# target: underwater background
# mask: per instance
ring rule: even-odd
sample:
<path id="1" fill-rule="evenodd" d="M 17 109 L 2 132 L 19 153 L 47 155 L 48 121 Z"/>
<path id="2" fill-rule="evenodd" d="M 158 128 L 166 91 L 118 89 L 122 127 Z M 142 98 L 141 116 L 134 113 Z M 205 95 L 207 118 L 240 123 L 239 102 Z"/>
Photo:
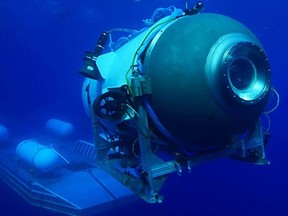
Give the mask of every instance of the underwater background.
<path id="1" fill-rule="evenodd" d="M 45 133 L 45 123 L 49 118 L 56 117 L 72 122 L 75 127 L 75 136 L 88 140 L 92 140 L 92 132 L 90 128 L 90 121 L 82 107 L 81 92 L 82 84 L 84 79 L 78 72 L 83 63 L 82 59 L 85 51 L 93 49 L 101 32 L 108 29 L 119 27 L 134 29 L 141 29 L 143 25 L 142 20 L 150 17 L 156 8 L 173 5 L 183 9 L 186 1 L 180 0 L 71 0 L 0 0 L 0 123 L 10 129 L 10 139 L 25 139 Z M 287 66 L 287 41 L 288 37 L 287 20 L 288 2 L 278 0 L 270 1 L 232 0 L 205 0 L 203 12 L 219 13 L 236 19 L 251 29 L 261 41 L 268 55 L 272 70 L 272 84 L 280 96 L 280 107 L 271 114 L 271 139 L 266 151 L 267 157 L 272 163 L 267 166 L 259 166 L 223 158 L 194 167 L 191 174 L 185 174 L 179 177 L 175 173 L 170 176 L 161 190 L 165 198 L 162 204 L 148 204 L 140 200 L 116 209 L 112 209 L 101 215 L 180 215 L 186 216 L 190 215 L 201 216 L 220 215 L 224 216 L 281 215 L 288 215 L 288 170 L 287 105 L 288 79 Z M 35 215 L 56 216 L 60 214 L 29 205 L 26 201 L 0 180 L 0 216 L 17 215 Z M 192 6 L 196 1 L 188 1 Z"/>

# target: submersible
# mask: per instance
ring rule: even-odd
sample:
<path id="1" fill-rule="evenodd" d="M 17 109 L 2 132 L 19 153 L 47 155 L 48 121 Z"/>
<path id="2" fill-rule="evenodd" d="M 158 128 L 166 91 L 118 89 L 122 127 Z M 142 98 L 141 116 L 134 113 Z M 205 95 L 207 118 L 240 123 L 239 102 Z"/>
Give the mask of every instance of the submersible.
<path id="1" fill-rule="evenodd" d="M 174 7 L 157 9 L 150 19 L 144 21 L 148 26 L 138 31 L 121 28 L 109 30 L 102 33 L 93 52 L 85 52 L 84 65 L 80 73 L 86 77 L 82 90 L 82 99 L 87 114 L 91 117 L 95 140 L 97 164 L 115 178 L 148 202 L 162 202 L 159 191 L 168 174 L 175 171 L 180 174 L 184 168 L 190 170 L 193 165 L 216 158 L 227 156 L 232 158 L 259 164 L 269 164 L 265 156 L 264 145 L 267 133 L 263 134 L 260 118 L 267 104 L 271 90 L 270 67 L 267 55 L 261 43 L 249 29 L 235 19 L 215 13 L 199 13 L 203 5 L 200 1 L 191 9 L 187 8 L 183 11 Z M 114 42 L 111 37 L 116 31 L 128 32 L 128 36 Z"/>

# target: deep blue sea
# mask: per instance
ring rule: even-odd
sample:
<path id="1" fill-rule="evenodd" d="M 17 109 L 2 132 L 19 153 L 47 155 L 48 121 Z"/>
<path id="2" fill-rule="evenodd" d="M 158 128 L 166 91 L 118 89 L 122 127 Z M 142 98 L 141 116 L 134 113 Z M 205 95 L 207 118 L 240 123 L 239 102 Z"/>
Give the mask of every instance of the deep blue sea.
<path id="1" fill-rule="evenodd" d="M 19 140 L 40 135 L 45 132 L 45 123 L 49 118 L 56 117 L 72 122 L 75 128 L 75 136 L 88 140 L 92 140 L 92 132 L 90 126 L 90 121 L 83 108 L 81 96 L 81 89 L 84 78 L 78 73 L 83 63 L 82 59 L 85 51 L 93 49 L 101 32 L 108 29 L 121 27 L 135 29 L 141 29 L 143 19 L 149 18 L 156 8 L 174 5 L 179 8 L 185 8 L 185 0 L 38 0 L 0 0 L 0 124 L 9 128 L 10 140 Z M 288 78 L 287 63 L 288 37 L 287 20 L 288 2 L 278 0 L 268 1 L 234 0 L 204 0 L 204 8 L 203 13 L 208 12 L 219 13 L 233 18 L 243 23 L 257 36 L 264 46 L 270 62 L 272 71 L 272 85 L 278 92 L 280 96 L 280 104 L 278 109 L 270 115 L 271 119 L 271 138 L 266 150 L 267 158 L 272 162 L 268 166 L 259 166 L 223 158 L 194 167 L 191 174 L 185 174 L 179 177 L 176 173 L 171 174 L 161 191 L 165 198 L 163 204 L 148 204 L 140 199 L 132 204 L 110 210 L 102 215 L 150 216 L 159 215 L 190 216 L 249 216 L 288 215 L 288 149 L 287 126 L 288 118 L 287 106 Z M 34 215 L 57 216 L 62 214 L 53 212 L 30 205 L 3 182 L 0 180 L 0 216 L 29 216 Z M 192 6 L 196 1 L 188 1 Z"/>

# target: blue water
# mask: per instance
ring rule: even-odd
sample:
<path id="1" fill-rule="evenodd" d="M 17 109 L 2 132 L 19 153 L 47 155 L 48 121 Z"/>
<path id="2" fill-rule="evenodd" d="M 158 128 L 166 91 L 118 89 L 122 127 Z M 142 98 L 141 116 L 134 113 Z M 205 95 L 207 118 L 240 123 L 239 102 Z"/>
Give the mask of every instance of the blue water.
<path id="1" fill-rule="evenodd" d="M 100 33 L 104 30 L 116 27 L 125 27 L 135 29 L 140 29 L 142 20 L 150 17 L 155 8 L 168 6 L 172 4 L 180 8 L 184 8 L 186 2 L 182 0 L 141 0 L 137 1 L 129 0 L 25 0 L 0 0 L 0 123 L 11 129 L 10 137 L 27 137 L 41 133 L 42 127 L 47 119 L 57 116 L 69 120 L 74 123 L 78 136 L 91 138 L 90 122 L 83 109 L 81 98 L 81 86 L 84 78 L 77 73 L 82 65 L 83 52 L 93 49 Z M 118 209 L 114 209 L 102 215 L 160 215 L 207 216 L 216 215 L 229 216 L 288 215 L 288 169 L 287 154 L 288 150 L 287 125 L 287 95 L 288 89 L 287 80 L 288 76 L 287 69 L 287 18 L 288 3 L 278 0 L 271 1 L 231 0 L 224 0 L 220 1 L 206 0 L 204 12 L 215 12 L 230 16 L 242 22 L 256 34 L 264 46 L 269 57 L 272 69 L 272 83 L 279 93 L 281 97 L 279 108 L 271 116 L 271 140 L 267 148 L 267 158 L 272 161 L 270 166 L 257 166 L 226 159 L 222 159 L 197 166 L 193 170 L 191 174 L 185 174 L 179 178 L 175 173 L 170 176 L 162 189 L 162 193 L 165 197 L 164 203 L 157 205 L 148 204 L 141 200 Z M 31 206 L 1 181 L 0 186 L 0 216 L 17 215 L 21 216 L 30 215 L 61 215 Z"/>

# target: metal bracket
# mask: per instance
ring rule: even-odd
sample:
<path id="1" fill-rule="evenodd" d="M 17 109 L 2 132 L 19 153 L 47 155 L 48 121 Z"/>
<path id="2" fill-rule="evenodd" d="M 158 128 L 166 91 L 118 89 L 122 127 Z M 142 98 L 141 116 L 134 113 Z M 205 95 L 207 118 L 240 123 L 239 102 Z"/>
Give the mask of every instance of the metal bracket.
<path id="1" fill-rule="evenodd" d="M 152 94 L 152 91 L 150 78 L 148 78 L 144 76 L 140 75 L 138 68 L 135 68 L 133 71 L 133 73 L 131 79 L 131 87 L 133 91 L 134 96 L 137 97 L 149 94 Z"/>
<path id="2" fill-rule="evenodd" d="M 242 161 L 256 164 L 261 165 L 266 165 L 271 163 L 266 159 L 265 150 L 265 146 L 264 139 L 262 131 L 260 119 L 255 123 L 255 125 L 247 134 L 244 138 L 238 140 L 238 144 L 240 145 L 239 151 L 235 154 L 231 155 L 231 158 L 237 159 Z"/>

